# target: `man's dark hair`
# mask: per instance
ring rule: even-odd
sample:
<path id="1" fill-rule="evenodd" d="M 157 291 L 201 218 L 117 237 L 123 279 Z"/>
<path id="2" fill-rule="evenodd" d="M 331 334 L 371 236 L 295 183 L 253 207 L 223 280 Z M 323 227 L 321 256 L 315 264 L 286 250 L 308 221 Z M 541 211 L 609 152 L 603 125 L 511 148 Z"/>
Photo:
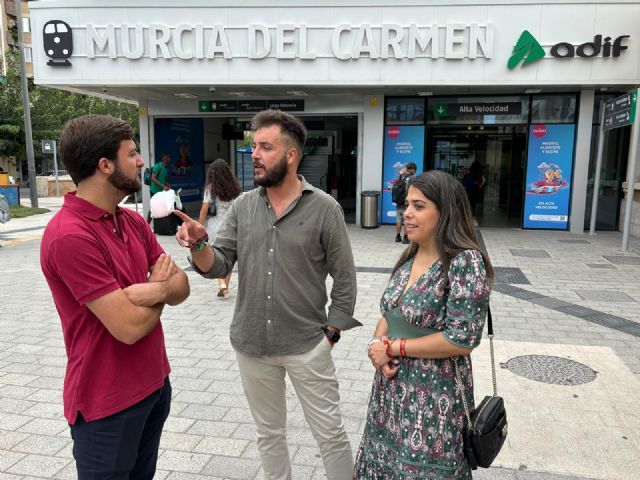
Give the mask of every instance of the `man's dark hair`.
<path id="1" fill-rule="evenodd" d="M 406 168 L 407 170 L 411 169 L 417 171 L 417 165 L 413 162 L 408 162 Z"/>
<path id="2" fill-rule="evenodd" d="M 294 116 L 279 110 L 266 110 L 256 114 L 253 118 L 251 124 L 251 131 L 254 132 L 260 129 L 274 125 L 280 126 L 281 132 L 292 141 L 293 145 L 299 152 L 299 158 L 301 158 L 303 152 L 303 148 L 306 140 L 307 132 L 303 122 Z"/>
<path id="3" fill-rule="evenodd" d="M 104 157 L 111 160 L 116 160 L 118 151 L 123 140 L 134 140 L 134 132 L 131 126 L 123 120 L 104 115 L 84 115 L 71 120 L 65 124 L 60 140 L 59 149 L 60 157 L 73 181 L 77 185 L 83 180 L 93 175 L 97 168 L 100 158 Z"/>

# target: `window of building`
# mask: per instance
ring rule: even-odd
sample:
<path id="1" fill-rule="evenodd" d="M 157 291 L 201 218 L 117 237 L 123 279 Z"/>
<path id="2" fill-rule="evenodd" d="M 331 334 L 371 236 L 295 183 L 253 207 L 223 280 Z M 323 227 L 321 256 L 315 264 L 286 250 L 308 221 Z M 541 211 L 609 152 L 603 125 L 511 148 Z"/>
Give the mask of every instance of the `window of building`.
<path id="1" fill-rule="evenodd" d="M 26 47 L 25 49 L 24 47 L 25 62 L 28 63 L 32 63 L 32 48 L 30 48 Z"/>
<path id="2" fill-rule="evenodd" d="M 23 32 L 25 33 L 29 33 L 31 32 L 30 27 L 30 18 L 28 17 L 24 17 L 22 18 L 23 28 Z"/>
<path id="3" fill-rule="evenodd" d="M 575 123 L 577 99 L 574 93 L 569 95 L 534 96 L 532 99 L 532 123 Z"/>
<path id="4" fill-rule="evenodd" d="M 386 103 L 386 108 L 385 123 L 389 125 L 408 125 L 415 124 L 420 125 L 424 124 L 425 116 L 424 99 L 419 97 L 403 98 L 387 98 Z"/>

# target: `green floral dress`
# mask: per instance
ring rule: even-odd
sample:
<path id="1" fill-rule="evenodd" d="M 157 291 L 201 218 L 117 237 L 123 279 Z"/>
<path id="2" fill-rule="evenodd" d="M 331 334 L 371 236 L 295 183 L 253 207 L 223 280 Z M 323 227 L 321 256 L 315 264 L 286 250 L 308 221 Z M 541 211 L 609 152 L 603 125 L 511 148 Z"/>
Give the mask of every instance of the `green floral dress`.
<path id="1" fill-rule="evenodd" d="M 363 438 L 357 454 L 353 480 L 471 479 L 471 471 L 463 455 L 462 432 L 464 417 L 463 403 L 455 382 L 454 358 L 422 359 L 401 357 L 397 376 L 388 380 L 378 373 L 375 374 Z M 481 253 L 466 249 L 452 260 L 448 274 L 448 288 L 441 262 L 436 262 L 403 294 L 409 278 L 413 260 L 409 260 L 395 272 L 381 300 L 382 315 L 398 307 L 406 321 L 420 327 L 440 331 L 450 343 L 467 348 L 475 348 L 480 342 L 489 301 L 489 287 Z M 473 384 L 471 362 L 469 356 L 457 358 L 469 405 L 473 409 Z"/>

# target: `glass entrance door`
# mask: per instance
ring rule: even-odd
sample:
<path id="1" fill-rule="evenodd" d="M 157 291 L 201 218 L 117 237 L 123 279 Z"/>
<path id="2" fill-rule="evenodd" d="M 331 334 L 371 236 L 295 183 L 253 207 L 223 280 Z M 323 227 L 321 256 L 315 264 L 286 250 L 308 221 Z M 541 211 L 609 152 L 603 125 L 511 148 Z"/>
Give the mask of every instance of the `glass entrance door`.
<path id="1" fill-rule="evenodd" d="M 427 128 L 427 161 L 426 169 L 432 168 L 447 171 L 459 179 L 465 186 L 474 210 L 474 215 L 480 227 L 520 227 L 521 223 L 526 155 L 527 127 L 522 125 L 514 126 L 475 125 L 471 126 L 431 126 Z"/>

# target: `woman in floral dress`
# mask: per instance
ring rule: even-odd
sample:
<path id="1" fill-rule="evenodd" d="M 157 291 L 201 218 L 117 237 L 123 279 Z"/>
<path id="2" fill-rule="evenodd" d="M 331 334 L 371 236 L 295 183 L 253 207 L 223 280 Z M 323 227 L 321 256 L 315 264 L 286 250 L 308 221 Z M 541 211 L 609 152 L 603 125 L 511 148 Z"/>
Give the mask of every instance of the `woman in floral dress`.
<path id="1" fill-rule="evenodd" d="M 378 323 L 367 352 L 376 370 L 363 438 L 356 458 L 353 479 L 366 480 L 471 479 L 471 471 L 464 457 L 462 431 L 465 419 L 462 398 L 455 380 L 454 361 L 458 365 L 469 405 L 473 409 L 473 379 L 469 353 L 479 344 L 489 303 L 489 294 L 493 271 L 488 257 L 479 246 L 466 193 L 461 183 L 446 172 L 431 171 L 412 178 L 409 184 L 405 222 L 406 231 L 411 243 L 398 262 L 381 300 L 382 317 Z"/>

